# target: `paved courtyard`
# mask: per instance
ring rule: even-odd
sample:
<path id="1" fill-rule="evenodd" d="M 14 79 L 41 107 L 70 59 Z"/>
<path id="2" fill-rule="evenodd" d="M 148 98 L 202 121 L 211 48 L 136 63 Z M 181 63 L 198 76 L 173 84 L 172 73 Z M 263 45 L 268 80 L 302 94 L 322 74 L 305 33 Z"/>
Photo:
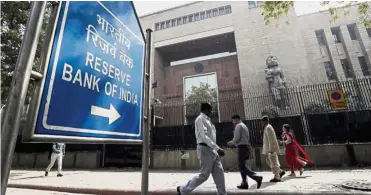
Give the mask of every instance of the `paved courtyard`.
<path id="1" fill-rule="evenodd" d="M 56 172 L 49 173 L 49 177 L 45 177 L 43 171 L 13 170 L 10 175 L 9 187 L 38 189 L 75 193 L 106 194 L 139 194 L 141 183 L 141 172 L 137 171 L 107 170 L 85 171 L 65 171 L 62 178 L 56 177 Z M 255 181 L 249 180 L 250 188 L 247 192 L 250 194 L 306 194 L 317 193 L 328 194 L 332 193 L 343 194 L 371 194 L 371 192 L 365 192 L 343 188 L 341 184 L 348 181 L 371 181 L 371 169 L 361 169 L 357 170 L 328 170 L 306 171 L 303 175 L 293 178 L 285 176 L 282 183 L 270 183 L 269 181 L 273 175 L 269 172 L 261 172 L 257 173 L 264 177 L 261 189 L 257 190 Z M 197 173 L 195 172 L 180 172 L 160 171 L 150 171 L 149 182 L 149 191 L 153 194 L 175 194 L 175 187 L 185 183 Z M 227 190 L 229 194 L 246 194 L 246 190 L 239 190 L 235 188 L 240 182 L 240 176 L 238 172 L 229 172 L 225 173 Z M 215 187 L 211 176 L 209 180 L 202 185 L 196 190 L 196 194 L 215 194 Z"/>

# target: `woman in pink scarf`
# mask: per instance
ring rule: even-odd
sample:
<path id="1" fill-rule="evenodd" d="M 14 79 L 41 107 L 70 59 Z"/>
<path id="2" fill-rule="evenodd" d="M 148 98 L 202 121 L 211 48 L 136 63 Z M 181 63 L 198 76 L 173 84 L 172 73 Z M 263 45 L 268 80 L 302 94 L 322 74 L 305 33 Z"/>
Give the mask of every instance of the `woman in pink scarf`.
<path id="1" fill-rule="evenodd" d="M 280 143 L 285 145 L 286 165 L 290 168 L 291 172 L 292 173 L 288 176 L 296 176 L 294 170 L 294 168 L 296 168 L 300 171 L 300 175 L 302 175 L 304 170 L 304 166 L 308 163 L 313 163 L 313 162 L 309 157 L 305 151 L 296 140 L 294 136 L 290 131 L 291 127 L 287 124 L 285 124 L 282 129 L 283 131 L 283 136 L 282 134 L 283 141 L 280 141 Z M 302 154 L 304 158 L 303 158 L 297 154 L 296 149 L 298 149 Z"/>

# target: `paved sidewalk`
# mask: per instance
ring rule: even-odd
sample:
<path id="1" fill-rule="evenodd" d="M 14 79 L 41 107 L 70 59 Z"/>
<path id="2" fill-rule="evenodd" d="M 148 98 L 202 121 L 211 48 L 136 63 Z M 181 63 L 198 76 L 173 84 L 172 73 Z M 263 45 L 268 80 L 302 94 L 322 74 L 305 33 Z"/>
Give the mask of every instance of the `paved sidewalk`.
<path id="1" fill-rule="evenodd" d="M 50 191 L 38 190 L 26 189 L 12 188 L 8 188 L 6 194 L 7 195 L 88 195 L 86 194 L 80 194 L 72 193 L 60 192 Z"/>
<path id="2" fill-rule="evenodd" d="M 91 171 L 65 171 L 62 178 L 56 177 L 56 172 L 50 172 L 48 177 L 44 177 L 44 171 L 35 171 L 13 170 L 10 175 L 9 188 L 23 188 L 64 192 L 109 195 L 140 194 L 141 184 L 141 172 L 128 170 L 124 171 L 103 170 Z M 361 170 L 331 170 L 309 171 L 304 172 L 303 176 L 292 178 L 285 176 L 283 179 L 284 182 L 274 183 L 269 182 L 272 176 L 271 172 L 259 172 L 258 174 L 264 177 L 261 189 L 257 190 L 255 181 L 249 180 L 250 190 L 239 190 L 235 188 L 240 182 L 240 176 L 238 172 L 227 172 L 225 175 L 228 194 L 259 194 L 371 194 L 371 192 L 364 192 L 356 190 L 351 190 L 340 187 L 345 181 L 371 181 L 371 169 L 363 169 Z M 150 171 L 149 188 L 150 194 L 168 194 L 166 195 L 176 194 L 176 186 L 184 184 L 191 178 L 195 176 L 196 172 L 188 172 Z M 209 180 L 199 187 L 194 194 L 216 194 L 214 183 L 211 176 Z"/>

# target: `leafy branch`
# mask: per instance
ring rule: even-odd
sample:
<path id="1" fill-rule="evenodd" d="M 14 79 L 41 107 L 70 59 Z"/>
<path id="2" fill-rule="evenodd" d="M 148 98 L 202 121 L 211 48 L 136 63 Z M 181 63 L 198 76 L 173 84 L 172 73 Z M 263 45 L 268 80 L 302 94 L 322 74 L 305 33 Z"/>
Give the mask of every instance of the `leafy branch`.
<path id="1" fill-rule="evenodd" d="M 365 28 L 371 28 L 371 5 L 367 2 L 357 3 L 356 1 L 352 1 L 341 7 L 329 8 L 328 11 L 331 17 L 329 22 L 332 23 L 338 20 L 342 14 L 345 18 L 350 15 L 350 9 L 353 5 L 357 6 L 358 19 L 360 23 L 364 24 Z M 268 25 L 272 23 L 272 20 L 276 21 L 275 26 L 277 28 L 279 20 L 283 17 L 287 18 L 286 19 L 285 24 L 289 24 L 288 12 L 293 6 L 293 1 L 265 1 L 262 6 L 262 16 L 264 17 L 265 25 Z M 330 1 L 323 1 L 319 3 L 322 5 L 328 5 Z M 344 1 L 337 1 L 337 3 L 344 3 Z"/>
<path id="2" fill-rule="evenodd" d="M 293 2 L 291 1 L 265 1 L 262 6 L 263 11 L 262 12 L 261 14 L 264 16 L 265 25 L 267 25 L 271 24 L 272 20 L 275 20 L 276 22 L 275 27 L 278 27 L 278 23 L 280 18 L 282 17 L 286 17 L 286 19 L 285 23 L 288 24 L 289 24 L 289 22 L 288 13 L 291 7 L 293 7 Z"/>

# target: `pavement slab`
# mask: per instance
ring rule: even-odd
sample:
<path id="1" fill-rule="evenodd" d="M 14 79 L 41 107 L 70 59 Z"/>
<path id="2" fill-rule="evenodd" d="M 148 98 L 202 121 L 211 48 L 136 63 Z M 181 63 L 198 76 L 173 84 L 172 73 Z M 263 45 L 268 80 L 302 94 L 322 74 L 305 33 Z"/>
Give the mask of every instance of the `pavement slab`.
<path id="1" fill-rule="evenodd" d="M 50 191 L 38 190 L 28 189 L 12 188 L 8 188 L 6 194 L 9 195 L 88 195 L 86 194 L 82 194 L 70 193 L 62 192 Z M 91 195 L 93 195 L 92 193 Z"/>
<path id="2" fill-rule="evenodd" d="M 73 193 L 98 194 L 106 195 L 125 194 L 140 194 L 141 184 L 141 171 L 109 170 L 75 171 L 65 171 L 63 177 L 56 177 L 56 172 L 50 172 L 48 177 L 45 177 L 43 171 L 18 170 L 11 170 L 8 187 L 36 189 Z M 256 189 L 256 183 L 249 178 L 250 190 L 239 190 L 236 187 L 241 181 L 239 172 L 226 172 L 225 175 L 228 194 L 325 194 L 371 194 L 371 192 L 365 192 L 357 190 L 347 189 L 341 186 L 343 183 L 353 181 L 371 181 L 371 169 L 360 169 L 356 170 L 327 170 L 307 171 L 301 176 L 293 177 L 283 176 L 283 182 L 275 183 L 268 182 L 272 177 L 271 172 L 257 172 L 257 174 L 263 176 L 263 183 L 261 189 Z M 149 188 L 150 194 L 176 194 L 176 186 L 184 184 L 198 173 L 196 172 L 151 171 L 149 175 Z M 211 176 L 206 182 L 196 189 L 194 194 L 216 194 L 215 185 Z"/>

